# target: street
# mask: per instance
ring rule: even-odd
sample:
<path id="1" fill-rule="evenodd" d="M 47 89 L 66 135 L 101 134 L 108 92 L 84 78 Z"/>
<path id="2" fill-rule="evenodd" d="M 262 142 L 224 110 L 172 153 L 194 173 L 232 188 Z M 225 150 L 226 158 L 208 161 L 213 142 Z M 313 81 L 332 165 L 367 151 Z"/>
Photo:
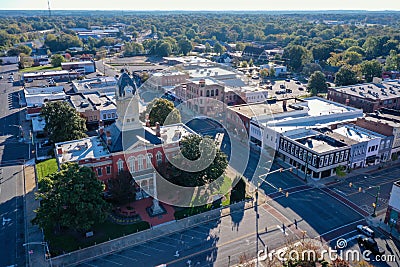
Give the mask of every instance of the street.
<path id="1" fill-rule="evenodd" d="M 7 266 L 14 265 L 23 266 L 25 263 L 25 251 L 22 245 L 25 240 L 24 200 L 24 180 L 23 165 L 24 159 L 28 158 L 28 147 L 26 144 L 19 142 L 20 132 L 19 126 L 20 122 L 18 100 L 16 92 L 21 89 L 18 87 L 13 87 L 12 83 L 8 83 L 6 78 L 0 81 L 0 110 L 1 114 L 0 123 L 0 222 L 0 266 Z M 0 75 L 5 76 L 16 71 L 16 65 L 8 65 L 4 66 L 0 66 Z"/>

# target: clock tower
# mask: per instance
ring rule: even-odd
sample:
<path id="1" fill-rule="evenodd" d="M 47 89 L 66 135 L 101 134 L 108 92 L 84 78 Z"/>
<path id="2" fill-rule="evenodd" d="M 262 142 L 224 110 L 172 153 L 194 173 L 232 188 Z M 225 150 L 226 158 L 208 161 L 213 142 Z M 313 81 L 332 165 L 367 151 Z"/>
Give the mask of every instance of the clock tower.
<path id="1" fill-rule="evenodd" d="M 134 82 L 130 76 L 124 71 L 119 78 L 116 88 L 116 101 L 118 118 L 116 124 L 120 131 L 139 129 L 143 127 L 139 119 L 139 98 L 138 91 Z"/>

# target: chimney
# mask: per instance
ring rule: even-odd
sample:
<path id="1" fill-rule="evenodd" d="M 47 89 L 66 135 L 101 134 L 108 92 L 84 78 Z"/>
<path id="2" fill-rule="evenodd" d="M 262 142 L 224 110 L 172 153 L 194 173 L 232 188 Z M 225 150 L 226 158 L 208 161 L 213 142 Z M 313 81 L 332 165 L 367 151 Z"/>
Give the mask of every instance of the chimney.
<path id="1" fill-rule="evenodd" d="M 103 135 L 104 131 L 104 123 L 101 119 L 99 122 L 99 134 L 100 136 Z"/>
<path id="2" fill-rule="evenodd" d="M 285 100 L 287 99 L 283 100 L 282 104 L 284 112 L 285 111 L 287 111 L 287 100 Z"/>
<path id="3" fill-rule="evenodd" d="M 160 130 L 160 126 L 159 122 L 157 122 L 155 123 L 156 127 L 156 136 L 159 137 L 161 136 Z"/>
<path id="4" fill-rule="evenodd" d="M 111 133 L 110 131 L 106 131 L 107 143 L 109 145 L 111 145 L 112 144 Z"/>

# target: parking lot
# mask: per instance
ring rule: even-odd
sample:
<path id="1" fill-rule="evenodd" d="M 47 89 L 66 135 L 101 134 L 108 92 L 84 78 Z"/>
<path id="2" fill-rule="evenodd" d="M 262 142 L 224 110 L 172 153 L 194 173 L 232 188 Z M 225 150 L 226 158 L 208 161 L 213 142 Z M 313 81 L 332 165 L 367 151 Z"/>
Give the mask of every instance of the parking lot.
<path id="1" fill-rule="evenodd" d="M 279 80 L 273 81 L 272 80 L 270 84 L 261 85 L 266 88 L 267 88 L 272 85 L 272 89 L 270 89 L 271 94 L 270 92 L 269 96 L 276 96 L 278 99 L 290 97 L 297 97 L 305 95 L 307 95 L 307 84 L 305 84 L 299 81 L 296 81 L 292 79 L 288 80 Z M 281 91 L 285 91 L 285 93 L 280 93 Z"/>

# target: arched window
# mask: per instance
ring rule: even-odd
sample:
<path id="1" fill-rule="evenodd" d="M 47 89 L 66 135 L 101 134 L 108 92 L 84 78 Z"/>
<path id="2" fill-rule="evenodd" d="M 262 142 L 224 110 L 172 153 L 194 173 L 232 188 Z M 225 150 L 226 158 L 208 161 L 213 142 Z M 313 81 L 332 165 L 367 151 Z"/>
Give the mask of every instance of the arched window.
<path id="1" fill-rule="evenodd" d="M 117 163 L 118 167 L 117 165 L 118 169 L 118 173 L 122 172 L 124 169 L 123 164 L 123 160 L 119 159 Z"/>
<path id="2" fill-rule="evenodd" d="M 151 158 L 152 160 L 153 155 L 151 153 L 147 153 L 146 162 L 146 169 L 150 169 L 152 165 Z"/>
<path id="3" fill-rule="evenodd" d="M 157 166 L 160 166 L 162 163 L 162 154 L 159 150 L 156 155 L 156 158 Z"/>
<path id="4" fill-rule="evenodd" d="M 214 96 L 214 90 L 211 90 L 211 96 Z"/>
<path id="5" fill-rule="evenodd" d="M 139 155 L 138 158 L 138 171 L 140 171 L 144 169 L 144 157 L 143 155 Z"/>
<path id="6" fill-rule="evenodd" d="M 219 95 L 219 91 L 220 90 L 216 89 L 215 94 L 217 97 Z"/>
<path id="7" fill-rule="evenodd" d="M 206 97 L 209 97 L 210 95 L 210 91 L 208 89 L 206 92 Z"/>
<path id="8" fill-rule="evenodd" d="M 132 156 L 133 157 L 129 157 L 128 160 L 129 171 L 132 173 L 136 171 L 135 168 L 135 164 L 136 158 Z"/>

